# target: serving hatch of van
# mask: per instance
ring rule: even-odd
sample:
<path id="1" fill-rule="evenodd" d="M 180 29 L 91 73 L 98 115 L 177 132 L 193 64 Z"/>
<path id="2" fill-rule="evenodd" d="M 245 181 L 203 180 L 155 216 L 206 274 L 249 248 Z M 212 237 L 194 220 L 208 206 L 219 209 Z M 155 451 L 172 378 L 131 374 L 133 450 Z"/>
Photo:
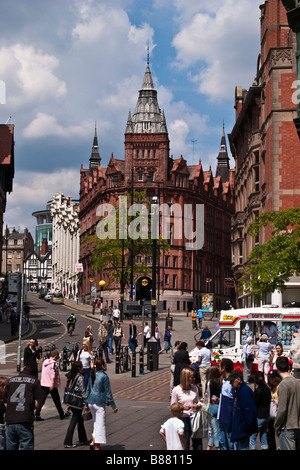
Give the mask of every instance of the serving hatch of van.
<path id="1" fill-rule="evenodd" d="M 231 359 L 237 367 L 241 363 L 241 359 L 244 345 L 250 335 L 253 339 L 253 344 L 256 345 L 258 339 L 264 333 L 268 334 L 270 343 L 274 345 L 279 342 L 283 345 L 284 354 L 290 356 L 290 349 L 294 334 L 300 329 L 300 308 L 295 308 L 271 306 L 267 306 L 228 310 L 223 310 L 220 312 L 219 329 L 206 341 L 206 347 L 211 348 L 214 362 L 218 362 L 224 357 Z M 255 360 L 254 365 L 257 369 L 257 360 Z"/>

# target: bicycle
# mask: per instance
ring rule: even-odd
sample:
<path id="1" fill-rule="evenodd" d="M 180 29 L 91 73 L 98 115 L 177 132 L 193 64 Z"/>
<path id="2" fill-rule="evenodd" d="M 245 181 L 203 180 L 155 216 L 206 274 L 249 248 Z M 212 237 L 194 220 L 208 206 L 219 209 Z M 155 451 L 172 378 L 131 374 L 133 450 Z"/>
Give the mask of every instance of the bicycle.
<path id="1" fill-rule="evenodd" d="M 75 325 L 72 323 L 68 326 L 68 332 L 71 337 L 72 335 L 73 334 Z"/>
<path id="2" fill-rule="evenodd" d="M 72 365 L 76 360 L 78 354 L 79 348 L 79 343 L 71 343 L 69 342 L 65 344 L 71 344 L 73 345 L 71 349 L 67 346 L 64 346 L 62 354 L 62 357 L 59 358 L 59 370 L 62 371 L 66 371 L 69 369 L 71 369 Z"/>
<path id="3" fill-rule="evenodd" d="M 44 352 L 43 361 L 50 358 L 51 351 L 55 350 L 56 348 L 55 344 L 51 345 L 53 346 L 47 346 L 44 348 Z"/>
<path id="4" fill-rule="evenodd" d="M 119 353 L 119 369 L 121 373 L 126 372 L 131 370 L 131 358 L 129 352 L 129 347 L 127 346 L 122 346 Z"/>

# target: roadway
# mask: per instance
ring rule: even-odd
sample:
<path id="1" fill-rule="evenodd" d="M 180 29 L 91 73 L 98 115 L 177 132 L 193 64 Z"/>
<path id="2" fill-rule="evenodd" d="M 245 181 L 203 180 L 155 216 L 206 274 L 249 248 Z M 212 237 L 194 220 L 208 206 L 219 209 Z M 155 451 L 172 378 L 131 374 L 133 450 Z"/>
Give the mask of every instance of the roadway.
<path id="1" fill-rule="evenodd" d="M 139 354 L 137 354 L 136 376 L 132 377 L 131 372 L 116 375 L 114 356 L 111 356 L 113 362 L 107 365 L 113 394 L 119 410 L 117 414 L 113 414 L 110 408 L 107 409 L 107 445 L 102 448 L 108 452 L 121 451 L 151 451 L 155 453 L 165 450 L 165 445 L 159 434 L 160 425 L 170 417 L 169 407 L 170 401 L 170 359 L 168 354 L 163 353 L 159 357 L 159 369 L 151 372 L 147 369 L 145 354 L 145 362 L 143 374 L 139 374 Z M 99 309 L 93 317 L 88 306 L 77 306 L 71 301 L 66 301 L 66 305 L 52 305 L 32 294 L 28 294 L 31 308 L 31 317 L 29 330 L 23 329 L 22 346 L 22 352 L 32 336 L 36 337 L 40 345 L 44 348 L 53 344 L 61 351 L 66 342 L 71 341 L 81 342 L 87 325 L 91 325 L 96 344 L 98 346 L 97 332 L 99 324 Z M 42 416 L 45 421 L 35 423 L 35 450 L 71 450 L 63 448 L 63 441 L 68 425 L 68 419 L 60 421 L 51 398 L 48 397 L 42 411 Z M 4 347 L 6 360 L 0 364 L 2 374 L 9 376 L 16 375 L 16 364 L 18 340 L 10 338 L 9 325 L 2 324 L 0 330 L 0 338 L 7 341 Z M 185 315 L 173 315 L 172 343 L 179 339 L 188 343 L 190 351 L 193 347 L 201 332 L 193 330 L 191 319 Z M 71 339 L 67 334 L 66 319 L 71 310 L 75 311 L 77 321 L 74 334 Z M 165 327 L 165 314 L 157 320 L 163 337 Z M 128 339 L 128 321 L 124 321 L 122 325 L 125 333 L 125 345 Z M 66 379 L 65 375 L 61 372 L 61 380 L 60 395 L 62 395 Z M 92 436 L 92 422 L 88 421 L 86 425 L 88 436 Z M 141 320 L 137 318 L 136 322 L 139 332 L 143 330 Z M 216 321 L 203 321 L 213 330 Z M 70 451 L 88 450 L 88 447 L 76 447 Z M 74 441 L 76 444 L 77 436 L 75 431 Z M 139 345 L 137 351 L 141 350 Z"/>

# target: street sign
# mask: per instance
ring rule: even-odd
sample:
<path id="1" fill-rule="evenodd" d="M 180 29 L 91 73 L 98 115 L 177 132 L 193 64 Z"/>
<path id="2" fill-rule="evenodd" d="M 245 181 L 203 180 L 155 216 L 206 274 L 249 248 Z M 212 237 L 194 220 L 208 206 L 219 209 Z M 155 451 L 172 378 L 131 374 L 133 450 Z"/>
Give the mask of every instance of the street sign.
<path id="1" fill-rule="evenodd" d="M 82 263 L 79 263 L 75 264 L 75 271 L 76 273 L 81 272 L 83 272 L 83 265 Z"/>

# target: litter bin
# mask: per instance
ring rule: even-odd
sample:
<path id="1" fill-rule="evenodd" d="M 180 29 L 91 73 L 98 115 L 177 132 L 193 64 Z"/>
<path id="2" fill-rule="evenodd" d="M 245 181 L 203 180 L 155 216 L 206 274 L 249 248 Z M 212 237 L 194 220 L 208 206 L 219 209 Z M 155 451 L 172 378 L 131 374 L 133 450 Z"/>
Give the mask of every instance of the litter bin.
<path id="1" fill-rule="evenodd" d="M 171 329 L 173 329 L 173 317 L 169 316 L 166 317 L 165 329 L 167 329 L 168 326 L 171 326 Z"/>

